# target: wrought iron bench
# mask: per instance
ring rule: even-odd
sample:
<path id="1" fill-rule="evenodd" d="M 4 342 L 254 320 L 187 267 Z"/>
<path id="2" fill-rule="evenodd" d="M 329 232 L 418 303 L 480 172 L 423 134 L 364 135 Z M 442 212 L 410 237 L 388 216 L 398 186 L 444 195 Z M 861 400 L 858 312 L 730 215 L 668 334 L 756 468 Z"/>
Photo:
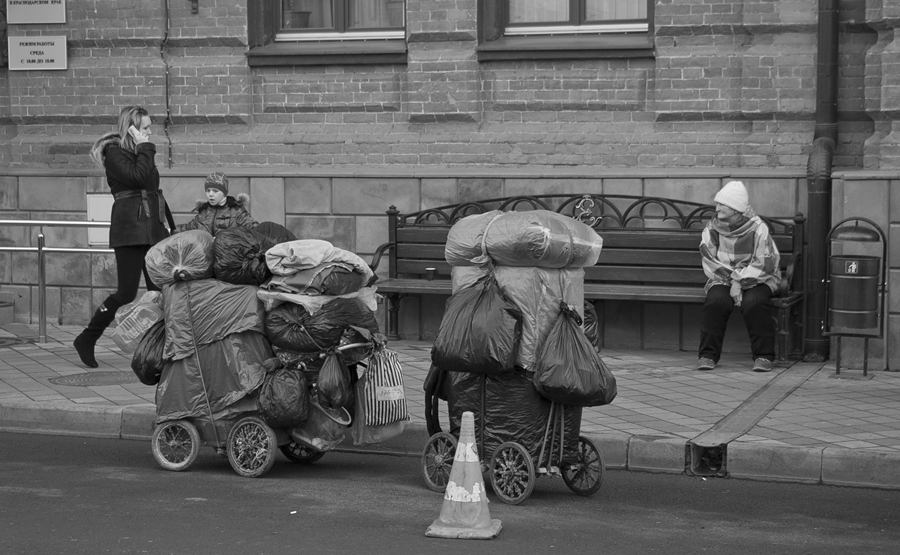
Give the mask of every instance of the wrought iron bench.
<path id="1" fill-rule="evenodd" d="M 585 194 L 581 195 L 545 195 L 499 198 L 439 207 L 401 215 L 393 205 L 387 212 L 389 223 L 389 241 L 378 248 L 370 265 L 375 271 L 386 255 L 388 263 L 388 278 L 374 283 L 387 298 L 387 335 L 397 340 L 400 302 L 404 296 L 430 294 L 451 295 L 450 267 L 444 258 L 444 248 L 450 227 L 464 217 L 493 210 L 551 210 L 574 218 L 593 227 L 603 238 L 602 252 L 597 265 L 585 269 L 584 293 L 587 300 L 620 300 L 703 304 L 706 279 L 701 266 L 699 247 L 703 226 L 715 214 L 714 206 L 663 198 L 616 195 Z M 804 217 L 799 214 L 791 219 L 763 217 L 780 252 L 783 275 L 782 286 L 773 299 L 777 312 L 778 359 L 783 360 L 790 354 L 797 355 L 802 335 Z M 435 268 L 433 279 L 429 279 L 427 268 Z M 785 353 L 790 343 L 793 353 Z"/>

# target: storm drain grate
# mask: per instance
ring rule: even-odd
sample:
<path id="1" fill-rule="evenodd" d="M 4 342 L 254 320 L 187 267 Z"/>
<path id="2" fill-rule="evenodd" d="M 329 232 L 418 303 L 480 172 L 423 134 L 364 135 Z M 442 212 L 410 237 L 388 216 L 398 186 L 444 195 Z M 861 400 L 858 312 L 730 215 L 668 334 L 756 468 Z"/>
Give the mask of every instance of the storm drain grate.
<path id="1" fill-rule="evenodd" d="M 121 371 L 105 371 L 103 372 L 89 372 L 80 374 L 76 374 L 50 379 L 49 382 L 56 385 L 73 386 L 103 386 L 139 383 L 138 379 L 133 372 Z"/>
<path id="2" fill-rule="evenodd" d="M 35 343 L 33 339 L 14 337 L 0 337 L 0 348 L 11 347 L 17 345 L 30 344 Z"/>

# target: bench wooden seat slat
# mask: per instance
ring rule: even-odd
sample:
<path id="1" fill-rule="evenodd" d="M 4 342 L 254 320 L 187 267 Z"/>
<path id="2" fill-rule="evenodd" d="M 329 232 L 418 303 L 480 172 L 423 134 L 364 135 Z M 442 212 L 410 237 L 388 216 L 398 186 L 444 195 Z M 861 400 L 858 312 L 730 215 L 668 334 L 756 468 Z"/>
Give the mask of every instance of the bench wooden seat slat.
<path id="1" fill-rule="evenodd" d="M 389 275 L 373 284 L 388 297 L 388 336 L 396 339 L 400 298 L 406 295 L 451 294 L 450 266 L 444 259 L 445 245 L 451 225 L 466 215 L 483 213 L 489 210 L 530 209 L 545 206 L 593 226 L 604 240 L 598 264 L 585 269 L 584 293 L 587 300 L 700 304 L 704 301 L 706 277 L 702 269 L 699 247 L 703 226 L 714 213 L 714 206 L 671 199 L 617 195 L 542 195 L 526 197 L 510 197 L 458 204 L 402 215 L 394 209 L 388 210 L 389 226 L 389 242 L 379 248 L 371 266 L 377 271 L 382 254 L 389 257 Z M 804 218 L 799 214 L 793 219 L 765 218 L 781 255 L 781 266 L 786 278 L 783 290 L 772 300 L 778 311 L 779 358 L 784 358 L 785 342 L 789 336 L 796 345 L 802 332 Z M 432 281 L 426 280 L 426 268 L 437 268 L 437 274 Z"/>

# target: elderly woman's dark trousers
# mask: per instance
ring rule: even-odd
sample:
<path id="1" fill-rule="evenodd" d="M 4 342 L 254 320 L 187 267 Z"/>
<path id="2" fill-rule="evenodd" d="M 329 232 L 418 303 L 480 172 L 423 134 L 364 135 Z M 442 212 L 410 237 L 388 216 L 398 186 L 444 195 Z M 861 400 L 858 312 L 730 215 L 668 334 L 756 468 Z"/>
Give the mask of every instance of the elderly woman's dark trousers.
<path id="1" fill-rule="evenodd" d="M 772 290 L 766 285 L 758 285 L 750 289 L 743 290 L 740 310 L 749 333 L 753 359 L 764 358 L 774 361 L 775 349 L 775 309 L 771 302 Z M 699 357 L 709 358 L 717 362 L 720 358 L 728 320 L 732 311 L 736 308 L 728 287 L 723 285 L 714 285 L 708 291 L 701 315 L 701 334 Z"/>

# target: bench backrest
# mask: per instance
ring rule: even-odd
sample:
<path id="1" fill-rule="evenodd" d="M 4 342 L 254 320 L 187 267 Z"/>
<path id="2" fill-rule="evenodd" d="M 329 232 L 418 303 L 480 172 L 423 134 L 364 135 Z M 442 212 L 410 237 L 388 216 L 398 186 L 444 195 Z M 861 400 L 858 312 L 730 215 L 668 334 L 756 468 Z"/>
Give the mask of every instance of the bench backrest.
<path id="1" fill-rule="evenodd" d="M 699 247 L 702 229 L 715 212 L 714 206 L 669 199 L 620 195 L 541 195 L 503 198 L 444 206 L 401 216 L 393 206 L 389 211 L 389 241 L 395 245 L 390 254 L 389 277 L 425 277 L 426 268 L 433 267 L 437 269 L 437 279 L 449 279 L 450 267 L 444 259 L 444 247 L 450 227 L 465 216 L 496 210 L 551 210 L 574 218 L 594 228 L 603 239 L 603 248 L 597 265 L 585 269 L 585 282 L 594 282 L 696 287 L 707 282 L 701 266 Z M 802 290 L 803 215 L 790 219 L 763 218 L 767 224 L 781 255 L 782 270 L 792 269 L 788 290 Z"/>

